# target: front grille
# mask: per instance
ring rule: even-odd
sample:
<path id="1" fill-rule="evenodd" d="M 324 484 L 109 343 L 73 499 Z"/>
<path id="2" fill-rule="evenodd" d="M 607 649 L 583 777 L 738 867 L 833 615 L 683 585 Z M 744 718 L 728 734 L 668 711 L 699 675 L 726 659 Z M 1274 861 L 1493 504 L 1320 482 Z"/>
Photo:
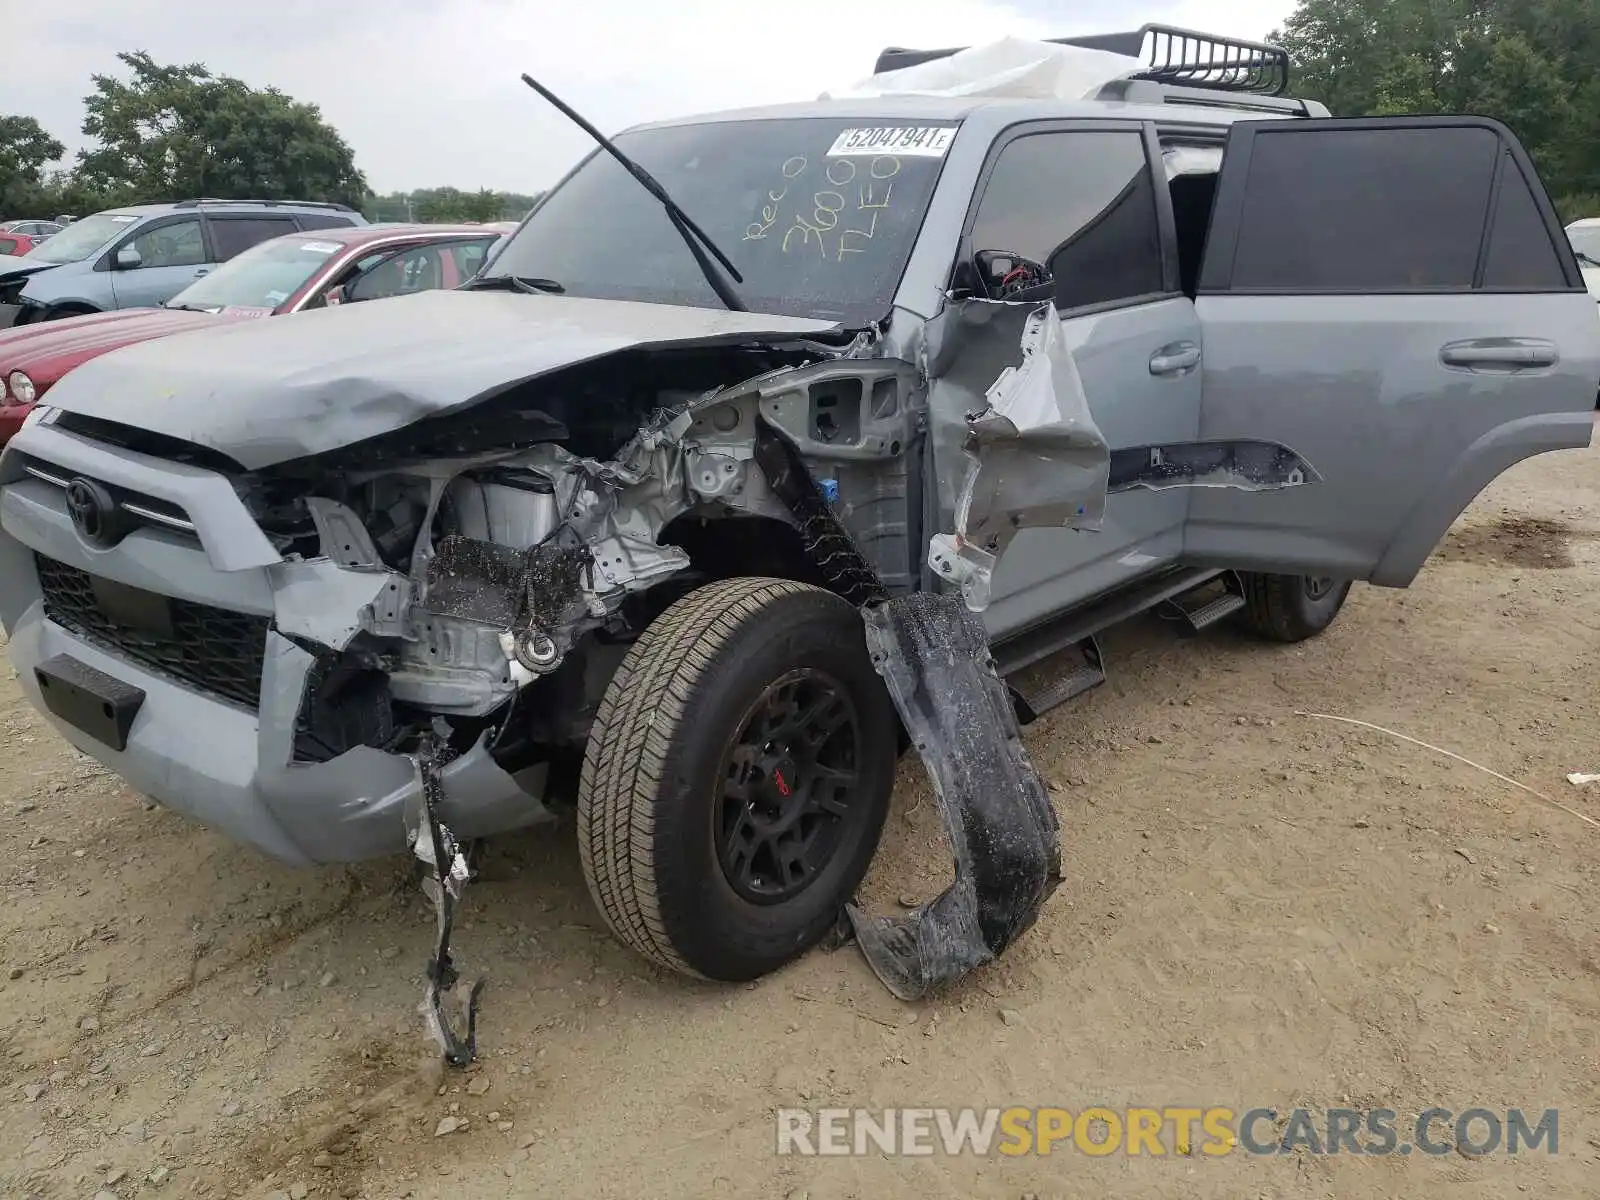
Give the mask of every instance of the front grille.
<path id="1" fill-rule="evenodd" d="M 195 525 L 181 507 L 161 499 L 130 491 L 95 480 L 97 484 L 110 492 L 122 514 L 133 519 L 133 524 L 154 525 L 192 535 L 196 533 Z M 27 454 L 18 454 L 17 459 L 23 470 L 33 478 L 66 491 L 77 476 L 72 472 Z"/>
<path id="2" fill-rule="evenodd" d="M 225 701 L 253 711 L 258 708 L 269 619 L 117 586 L 129 612 L 163 614 L 167 619 L 133 621 L 106 612 L 90 573 L 41 555 L 35 555 L 47 617 L 60 626 L 118 656 Z"/>

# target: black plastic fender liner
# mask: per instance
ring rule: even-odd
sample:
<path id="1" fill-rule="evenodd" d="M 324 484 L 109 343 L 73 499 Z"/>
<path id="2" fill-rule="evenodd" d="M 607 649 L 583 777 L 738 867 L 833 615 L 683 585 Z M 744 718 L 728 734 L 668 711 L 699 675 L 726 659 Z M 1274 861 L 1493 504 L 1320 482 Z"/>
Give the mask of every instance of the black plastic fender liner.
<path id="1" fill-rule="evenodd" d="M 956 881 L 934 900 L 904 916 L 869 916 L 852 904 L 846 913 L 868 964 L 889 990 L 903 1000 L 919 1000 L 996 958 L 1034 923 L 1043 905 L 1061 881 L 1060 828 L 1045 786 L 1026 753 L 1011 696 L 995 668 L 982 619 L 967 608 L 960 594 L 917 593 L 861 607 L 870 654 L 929 772 L 942 817 L 951 836 L 956 868 Z"/>

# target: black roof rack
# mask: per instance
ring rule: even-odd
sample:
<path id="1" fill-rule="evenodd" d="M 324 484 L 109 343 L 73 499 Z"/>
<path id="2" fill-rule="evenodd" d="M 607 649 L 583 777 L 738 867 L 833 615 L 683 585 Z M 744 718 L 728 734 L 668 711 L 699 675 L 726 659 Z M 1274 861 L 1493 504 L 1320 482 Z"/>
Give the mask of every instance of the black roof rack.
<path id="1" fill-rule="evenodd" d="M 1053 39 L 1052 43 L 1106 51 L 1144 60 L 1147 69 L 1131 74 L 1131 78 L 1220 91 L 1280 96 L 1288 89 L 1290 56 L 1280 47 L 1157 24 L 1147 24 L 1135 31 Z M 965 48 L 922 51 L 891 47 L 880 53 L 874 73 L 897 70 L 953 55 Z"/>
<path id="2" fill-rule="evenodd" d="M 270 207 L 279 206 L 326 209 L 343 212 L 354 212 L 351 207 L 342 203 L 276 199 L 200 197 L 188 199 L 174 203 L 174 207 L 180 209 L 197 208 L 204 205 L 217 204 L 244 204 Z"/>

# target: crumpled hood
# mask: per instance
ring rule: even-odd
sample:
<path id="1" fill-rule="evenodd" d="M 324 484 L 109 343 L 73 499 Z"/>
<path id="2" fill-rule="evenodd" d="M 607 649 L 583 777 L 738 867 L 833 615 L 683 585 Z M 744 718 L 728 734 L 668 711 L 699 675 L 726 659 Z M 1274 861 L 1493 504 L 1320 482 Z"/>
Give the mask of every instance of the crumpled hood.
<path id="1" fill-rule="evenodd" d="M 464 407 L 552 371 L 626 350 L 724 344 L 819 335 L 840 328 L 832 323 L 800 318 L 666 305 L 498 292 L 440 291 L 234 323 L 135 345 L 95 359 L 69 373 L 50 391 L 51 407 L 142 428 L 219 451 L 251 470 L 340 448 Z"/>
<path id="2" fill-rule="evenodd" d="M 186 330 L 214 325 L 219 318 L 210 314 L 155 308 L 135 308 L 24 325 L 0 332 L 0 375 L 19 370 L 26 372 L 36 385 L 52 383 L 76 365 L 120 347 Z"/>

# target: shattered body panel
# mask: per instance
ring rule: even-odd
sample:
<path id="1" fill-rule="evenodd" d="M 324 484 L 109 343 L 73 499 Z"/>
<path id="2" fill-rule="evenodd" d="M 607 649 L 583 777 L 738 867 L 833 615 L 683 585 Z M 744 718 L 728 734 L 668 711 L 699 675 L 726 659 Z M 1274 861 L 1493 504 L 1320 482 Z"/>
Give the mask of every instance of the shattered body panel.
<path id="1" fill-rule="evenodd" d="M 1021 339 L 1022 364 L 1007 367 L 985 388 L 983 405 L 971 408 L 962 450 L 973 462 L 954 500 L 954 529 L 932 537 L 929 560 L 937 574 L 959 585 L 975 611 L 987 607 L 993 568 L 1018 532 L 1028 525 L 1087 530 L 1098 529 L 1103 517 L 1109 469 L 1109 449 L 1089 410 L 1088 401 L 1053 305 L 1043 305 L 1028 314 Z M 943 320 L 956 324 L 986 324 L 1006 307 L 975 301 L 954 307 Z"/>

